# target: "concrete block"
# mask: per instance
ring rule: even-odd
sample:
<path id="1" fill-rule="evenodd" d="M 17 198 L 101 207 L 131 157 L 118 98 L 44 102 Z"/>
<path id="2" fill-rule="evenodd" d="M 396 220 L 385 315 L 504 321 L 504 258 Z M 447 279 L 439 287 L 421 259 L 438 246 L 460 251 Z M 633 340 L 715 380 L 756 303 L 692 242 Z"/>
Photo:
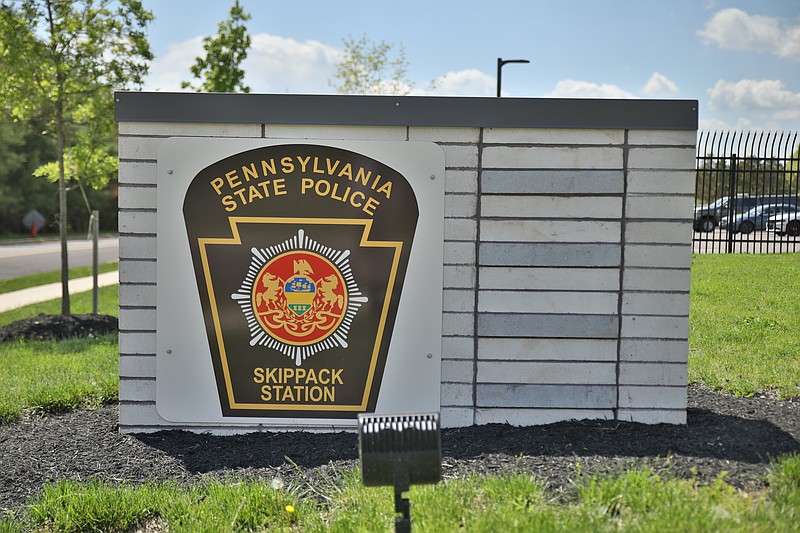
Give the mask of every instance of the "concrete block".
<path id="1" fill-rule="evenodd" d="M 691 243 L 693 230 L 691 221 L 687 220 L 684 222 L 628 222 L 626 225 L 626 243 L 661 244 L 687 244 Z"/>
<path id="2" fill-rule="evenodd" d="M 147 137 L 125 136 L 120 136 L 119 140 L 118 155 L 119 159 L 126 160 L 137 160 L 156 161 L 158 149 L 161 144 L 167 137 Z"/>
<path id="3" fill-rule="evenodd" d="M 156 331 L 156 308 L 146 309 L 132 309 L 121 307 L 119 311 L 119 327 L 121 331 Z"/>
<path id="4" fill-rule="evenodd" d="M 476 284 L 476 268 L 472 266 L 444 265 L 444 288 L 474 288 Z"/>
<path id="5" fill-rule="evenodd" d="M 479 264 L 489 266 L 502 266 L 506 265 L 517 266 L 592 267 L 615 267 L 621 264 L 621 245 L 614 243 L 607 244 L 545 243 L 503 243 L 481 242 L 479 250 Z"/>
<path id="6" fill-rule="evenodd" d="M 626 246 L 625 253 L 625 264 L 629 267 L 645 267 L 676 268 L 687 269 L 691 267 L 692 247 L 689 243 L 681 245 L 642 245 L 630 244 Z"/>
<path id="7" fill-rule="evenodd" d="M 157 218 L 155 209 L 145 211 L 140 211 L 120 210 L 118 214 L 118 228 L 120 233 L 155 234 L 157 230 Z"/>
<path id="8" fill-rule="evenodd" d="M 119 374 L 121 378 L 147 378 L 156 379 L 156 359 L 155 355 L 132 355 L 120 354 L 119 361 Z"/>
<path id="9" fill-rule="evenodd" d="M 622 361 L 635 362 L 661 362 L 686 363 L 688 359 L 688 340 L 662 340 L 640 339 L 622 339 L 620 342 L 620 358 Z"/>
<path id="10" fill-rule="evenodd" d="M 472 336 L 475 334 L 474 313 L 463 313 L 443 312 L 443 336 Z"/>
<path id="11" fill-rule="evenodd" d="M 309 139 L 324 140 L 328 139 L 345 140 L 370 140 L 393 141 L 407 141 L 407 128 L 403 126 L 356 126 L 334 125 L 308 125 L 298 124 L 294 125 L 266 124 L 264 128 L 264 137 L 270 139 Z"/>
<path id="12" fill-rule="evenodd" d="M 469 193 L 476 194 L 478 191 L 478 174 L 477 170 L 470 170 L 450 169 L 445 171 L 445 193 Z"/>
<path id="13" fill-rule="evenodd" d="M 590 145 L 621 145 L 624 141 L 624 131 L 619 129 L 566 129 L 544 128 L 485 128 L 483 142 L 489 144 L 545 144 Z"/>
<path id="14" fill-rule="evenodd" d="M 171 426 L 174 425 L 159 416 L 155 406 L 155 402 L 139 402 L 121 401 L 119 409 L 119 428 L 121 433 L 136 433 L 151 430 L 158 431 L 164 427 L 154 428 L 152 426 Z"/>
<path id="15" fill-rule="evenodd" d="M 619 420 L 652 425 L 659 424 L 666 424 L 681 425 L 686 424 L 686 410 L 677 410 L 655 409 L 651 410 L 645 409 L 619 409 L 617 417 Z"/>
<path id="16" fill-rule="evenodd" d="M 467 427 L 473 425 L 474 419 L 474 411 L 472 408 L 456 407 L 442 407 L 440 414 L 440 423 L 443 428 Z"/>
<path id="17" fill-rule="evenodd" d="M 692 196 L 629 196 L 626 202 L 626 218 L 631 219 L 679 219 L 688 221 L 693 219 L 694 199 Z"/>
<path id="18" fill-rule="evenodd" d="M 444 204 L 445 217 L 454 218 L 472 218 L 476 216 L 477 212 L 477 197 L 473 194 L 446 194 Z"/>
<path id="19" fill-rule="evenodd" d="M 145 379 L 137 378 L 125 379 L 121 378 L 119 381 L 119 397 L 120 401 L 150 401 L 155 400 L 156 394 L 156 384 L 155 379 Z"/>
<path id="20" fill-rule="evenodd" d="M 485 170 L 482 174 L 482 193 L 488 194 L 622 194 L 624 190 L 624 175 L 622 170 L 607 171 L 603 170 L 577 170 L 566 169 L 562 170 Z"/>
<path id="21" fill-rule="evenodd" d="M 142 122 L 118 122 L 120 136 L 135 135 L 183 136 L 210 137 L 261 137 L 261 124 L 228 124 L 206 123 Z"/>
<path id="22" fill-rule="evenodd" d="M 559 196 L 521 196 L 499 195 L 485 195 L 481 201 L 481 215 L 485 217 L 538 218 L 608 219 L 620 219 L 622 215 L 622 199 L 617 197 Z"/>
<path id="23" fill-rule="evenodd" d="M 128 283 L 156 283 L 157 279 L 157 263 L 152 260 L 142 261 L 124 260 L 119 262 L 119 278 L 121 284 Z"/>
<path id="24" fill-rule="evenodd" d="M 458 360 L 442 360 L 442 370 L 441 381 L 444 383 L 472 383 L 474 379 L 474 364 L 472 361 Z"/>
<path id="25" fill-rule="evenodd" d="M 697 136 L 695 131 L 671 130 L 630 130 L 628 133 L 628 145 L 674 145 L 694 148 L 696 146 Z"/>
<path id="26" fill-rule="evenodd" d="M 694 171 L 696 164 L 696 154 L 694 145 L 688 147 L 678 148 L 669 147 L 665 148 L 632 148 L 629 150 L 628 165 L 630 169 L 671 169 L 690 170 Z"/>
<path id="27" fill-rule="evenodd" d="M 472 384 L 451 383 L 443 383 L 441 390 L 441 406 L 473 406 L 473 388 Z"/>
<path id="28" fill-rule="evenodd" d="M 157 195 L 157 188 L 152 186 L 119 186 L 119 199 L 118 201 L 120 209 L 153 209 L 156 207 Z"/>
<path id="29" fill-rule="evenodd" d="M 621 227 L 619 222 L 600 221 L 588 220 L 584 221 L 566 220 L 481 220 L 481 240 L 499 242 L 552 242 L 585 243 L 615 243 L 620 241 Z"/>
<path id="30" fill-rule="evenodd" d="M 469 143 L 478 144 L 480 136 L 480 128 L 474 127 L 432 127 L 414 126 L 408 128 L 408 141 L 428 141 L 440 143 Z"/>
<path id="31" fill-rule="evenodd" d="M 479 384 L 497 384 L 501 383 L 514 384 L 543 384 L 596 385 L 601 384 L 616 385 L 616 362 L 610 362 L 605 363 L 569 362 L 509 361 L 478 361 L 477 380 Z"/>
<path id="32" fill-rule="evenodd" d="M 689 315 L 689 293 L 678 294 L 674 293 L 637 293 L 627 292 L 623 295 L 622 310 L 623 314 L 640 315 L 649 315 L 676 316 L 685 317 Z"/>
<path id="33" fill-rule="evenodd" d="M 620 364 L 619 384 L 625 385 L 679 386 L 686 387 L 688 379 L 687 368 L 685 364 L 624 362 Z"/>
<path id="34" fill-rule="evenodd" d="M 691 271 L 688 269 L 657 269 L 635 268 L 628 268 L 624 269 L 623 284 L 624 291 L 655 291 L 688 292 L 690 288 L 691 276 Z"/>
<path id="35" fill-rule="evenodd" d="M 620 386 L 620 407 L 629 408 L 682 409 L 687 409 L 687 390 L 685 386 L 673 386 L 669 387 L 661 386 Z"/>
<path id="36" fill-rule="evenodd" d="M 475 294 L 473 290 L 445 289 L 443 292 L 443 311 L 460 312 L 473 312 L 475 309 Z"/>
<path id="37" fill-rule="evenodd" d="M 525 290 L 618 291 L 620 283 L 620 273 L 618 268 L 562 268 L 530 267 L 480 267 L 480 288 L 489 290 L 494 289 Z"/>
<path id="38" fill-rule="evenodd" d="M 119 238 L 119 254 L 120 260 L 129 259 L 133 259 L 144 260 L 149 259 L 156 260 L 156 237 L 149 235 L 144 237 L 128 235 L 121 235 Z"/>
<path id="39" fill-rule="evenodd" d="M 617 358 L 617 339 L 587 339 L 565 338 L 558 339 L 540 338 L 478 338 L 478 359 L 482 361 L 497 360 L 556 361 L 608 361 L 615 362 Z"/>
<path id="40" fill-rule="evenodd" d="M 443 337 L 442 342 L 442 359 L 467 359 L 471 360 L 474 358 L 475 348 L 475 343 L 474 338 L 470 336 L 471 337 Z"/>
<path id="41" fill-rule="evenodd" d="M 444 237 L 445 241 L 466 241 L 473 242 L 476 240 L 477 232 L 477 221 L 474 219 L 459 219 L 445 218 L 444 225 Z"/>
<path id="42" fill-rule="evenodd" d="M 489 424 L 493 423 L 506 424 L 514 426 L 524 426 L 545 425 L 563 421 L 576 420 L 614 420 L 614 414 L 612 410 L 608 409 L 603 410 L 599 409 L 594 410 L 586 409 L 528 409 L 484 408 L 476 410 L 476 424 Z"/>
<path id="43" fill-rule="evenodd" d="M 628 177 L 628 194 L 687 194 L 692 195 L 694 191 L 696 175 L 695 171 L 683 170 L 630 170 Z"/>
<path id="44" fill-rule="evenodd" d="M 673 339 L 687 339 L 689 331 L 689 316 L 684 317 L 635 316 L 622 316 L 622 329 L 621 336 L 625 338 L 650 338 Z"/>
<path id="45" fill-rule="evenodd" d="M 485 146 L 483 150 L 483 167 L 495 169 L 528 168 L 579 169 L 623 169 L 623 148 L 613 147 L 529 147 Z"/>
<path id="46" fill-rule="evenodd" d="M 459 241 L 447 241 L 444 245 L 444 265 L 467 265 L 474 266 L 476 262 L 476 244 L 473 242 Z"/>
<path id="47" fill-rule="evenodd" d="M 120 306 L 137 307 L 155 307 L 156 303 L 156 284 L 119 284 L 119 302 Z"/>
<path id="48" fill-rule="evenodd" d="M 609 409 L 614 407 L 616 403 L 616 387 L 612 385 L 564 385 L 486 384 L 478 383 L 477 388 L 477 406 L 481 408 L 488 407 L 533 408 L 566 408 L 589 409 Z"/>
<path id="49" fill-rule="evenodd" d="M 156 351 L 156 335 L 154 331 L 121 331 L 119 334 L 119 350 L 120 354 L 131 355 L 155 355 Z"/>
<path id="50" fill-rule="evenodd" d="M 445 154 L 445 163 L 447 169 L 474 169 L 478 167 L 478 149 L 477 145 L 440 145 Z"/>
<path id="51" fill-rule="evenodd" d="M 157 163 L 154 161 L 148 161 L 144 162 L 136 161 L 132 162 L 128 161 L 120 161 L 118 169 L 118 180 L 120 185 L 157 185 Z"/>
<path id="52" fill-rule="evenodd" d="M 573 338 L 617 338 L 619 324 L 617 316 L 591 315 L 553 315 L 481 313 L 478 317 L 478 335 L 484 337 L 535 337 L 558 338 L 564 337 Z"/>
<path id="53" fill-rule="evenodd" d="M 507 313 L 577 314 L 590 314 L 609 315 L 617 312 L 619 303 L 619 297 L 618 293 L 602 292 L 575 292 L 539 291 L 535 292 L 519 291 L 489 291 L 481 290 L 478 297 L 478 312 Z"/>

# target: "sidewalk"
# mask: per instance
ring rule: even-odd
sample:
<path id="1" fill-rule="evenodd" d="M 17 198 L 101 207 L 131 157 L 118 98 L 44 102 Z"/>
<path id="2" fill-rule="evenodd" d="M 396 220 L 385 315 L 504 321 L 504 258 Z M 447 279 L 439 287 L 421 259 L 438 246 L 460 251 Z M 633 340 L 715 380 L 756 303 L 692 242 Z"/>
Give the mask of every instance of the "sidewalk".
<path id="1" fill-rule="evenodd" d="M 0 312 L 6 311 L 32 304 L 59 298 L 61 297 L 61 282 L 55 282 L 50 284 L 24 289 L 3 294 L 0 294 Z M 93 278 L 90 276 L 86 277 L 73 279 L 69 280 L 69 293 L 73 294 L 92 290 L 93 284 Z M 98 275 L 98 286 L 102 287 L 119 283 L 119 271 L 114 271 Z"/>

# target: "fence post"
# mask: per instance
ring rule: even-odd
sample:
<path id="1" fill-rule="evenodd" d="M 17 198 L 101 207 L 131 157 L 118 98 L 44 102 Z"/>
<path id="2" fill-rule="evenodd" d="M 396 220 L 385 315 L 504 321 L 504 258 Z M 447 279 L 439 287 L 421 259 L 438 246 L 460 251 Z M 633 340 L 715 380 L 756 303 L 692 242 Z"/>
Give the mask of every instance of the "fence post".
<path id="1" fill-rule="evenodd" d="M 99 233 L 99 211 L 93 209 L 90 221 L 91 222 L 91 226 L 90 230 L 92 235 L 93 251 L 93 256 L 92 263 L 93 269 L 92 273 L 93 279 L 93 314 L 98 315 L 98 245 Z"/>
<path id="2" fill-rule="evenodd" d="M 733 253 L 734 239 L 733 225 L 735 220 L 736 200 L 737 189 L 736 184 L 737 158 L 737 154 L 731 154 L 730 158 L 729 181 L 729 186 L 728 188 L 729 194 L 727 218 L 727 242 L 726 253 Z"/>

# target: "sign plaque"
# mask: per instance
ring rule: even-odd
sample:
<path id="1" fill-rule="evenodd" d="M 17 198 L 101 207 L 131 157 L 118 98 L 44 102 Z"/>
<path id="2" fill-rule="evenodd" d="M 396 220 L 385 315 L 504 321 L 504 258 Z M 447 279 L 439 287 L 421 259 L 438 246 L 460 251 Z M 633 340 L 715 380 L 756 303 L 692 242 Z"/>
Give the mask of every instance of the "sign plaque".
<path id="1" fill-rule="evenodd" d="M 355 425 L 358 413 L 438 411 L 440 387 L 444 188 L 444 155 L 433 143 L 186 138 L 171 138 L 163 142 L 158 157 L 157 281 L 157 410 L 165 420 L 203 424 L 264 424 L 280 426 Z"/>

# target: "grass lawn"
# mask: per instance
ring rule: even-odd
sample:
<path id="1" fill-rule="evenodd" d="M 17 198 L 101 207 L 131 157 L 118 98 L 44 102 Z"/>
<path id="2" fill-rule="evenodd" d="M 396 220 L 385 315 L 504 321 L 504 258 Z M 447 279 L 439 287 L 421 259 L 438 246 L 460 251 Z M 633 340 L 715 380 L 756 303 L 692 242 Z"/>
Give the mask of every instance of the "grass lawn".
<path id="1" fill-rule="evenodd" d="M 412 504 L 411 516 L 414 530 L 435 532 L 566 531 L 797 531 L 798 505 L 800 501 L 800 456 L 784 458 L 774 465 L 768 492 L 753 495 L 736 490 L 720 479 L 710 485 L 660 476 L 647 469 L 624 472 L 616 476 L 596 477 L 577 476 L 573 492 L 559 496 L 546 493 L 543 482 L 530 475 L 474 476 L 429 486 L 413 486 L 408 494 Z M 224 482 L 210 480 L 184 489 L 174 484 L 126 485 L 114 486 L 98 482 L 61 481 L 46 486 L 43 494 L 32 503 L 26 525 L 38 530 L 79 531 L 134 531 L 147 526 L 173 532 L 218 531 L 393 531 L 393 493 L 389 487 L 363 488 L 355 470 L 349 470 L 334 484 L 314 489 L 326 502 L 282 488 L 274 488 L 270 479 L 234 479 Z M 23 531 L 14 523 L 7 521 L 7 531 Z"/>
<path id="2" fill-rule="evenodd" d="M 61 271 L 53 271 L 55 272 L 37 273 L 26 276 L 4 280 L 0 280 L 0 294 L 61 281 Z M 87 267 L 78 267 L 69 269 L 68 274 L 69 279 L 75 279 L 92 275 L 92 266 Z M 118 269 L 118 262 L 111 262 L 98 265 L 98 273 L 102 273 L 114 271 Z"/>
<path id="3" fill-rule="evenodd" d="M 53 411 L 95 406 L 117 398 L 118 390 L 118 351 L 116 334 L 87 341 L 82 339 L 39 342 L 0 343 L 0 422 L 16 419 L 23 411 L 42 409 Z"/>
<path id="4" fill-rule="evenodd" d="M 692 269 L 689 370 L 689 381 L 702 382 L 711 388 L 745 396 L 768 390 L 775 390 L 784 398 L 800 396 L 800 272 L 800 254 L 766 255 L 694 255 Z"/>
<path id="5" fill-rule="evenodd" d="M 30 305 L 0 313 L 0 327 L 15 321 L 32 317 L 41 314 L 61 314 L 61 300 L 57 299 Z M 118 285 L 113 285 L 98 288 L 98 313 L 114 316 L 118 316 Z M 70 295 L 70 305 L 72 314 L 86 314 L 91 313 L 93 304 L 92 291 Z"/>
<path id="6" fill-rule="evenodd" d="M 573 492 L 555 496 L 546 492 L 542 480 L 526 475 L 468 477 L 431 486 L 411 487 L 412 517 L 415 531 L 779 531 L 800 531 L 800 454 L 777 460 L 766 490 L 749 494 L 729 486 L 722 478 L 711 484 L 662 476 L 646 469 L 623 472 L 616 476 L 588 477 L 577 474 Z M 363 488 L 355 471 L 348 471 L 327 486 L 315 487 L 315 495 L 272 486 L 271 480 L 233 478 L 227 482 L 211 481 L 188 487 L 166 484 L 135 486 L 64 480 L 47 485 L 43 494 L 32 502 L 23 521 L 0 517 L 0 531 L 135 531 L 138 526 L 171 531 L 391 531 L 393 527 L 393 500 L 390 488 Z M 741 395 L 776 389 L 784 397 L 800 397 L 800 329 L 795 325 L 800 313 L 800 257 L 791 254 L 755 256 L 694 256 L 692 279 L 689 379 Z M 0 417 L 10 421 L 26 410 L 67 408 L 99 403 L 115 396 L 117 387 L 116 338 L 0 345 L 0 403 Z M 0 325 L 40 312 L 57 313 L 61 305 L 56 301 L 0 315 Z M 117 314 L 116 286 L 101 291 L 102 313 Z M 74 312 L 82 312 L 82 297 L 73 298 Z"/>

